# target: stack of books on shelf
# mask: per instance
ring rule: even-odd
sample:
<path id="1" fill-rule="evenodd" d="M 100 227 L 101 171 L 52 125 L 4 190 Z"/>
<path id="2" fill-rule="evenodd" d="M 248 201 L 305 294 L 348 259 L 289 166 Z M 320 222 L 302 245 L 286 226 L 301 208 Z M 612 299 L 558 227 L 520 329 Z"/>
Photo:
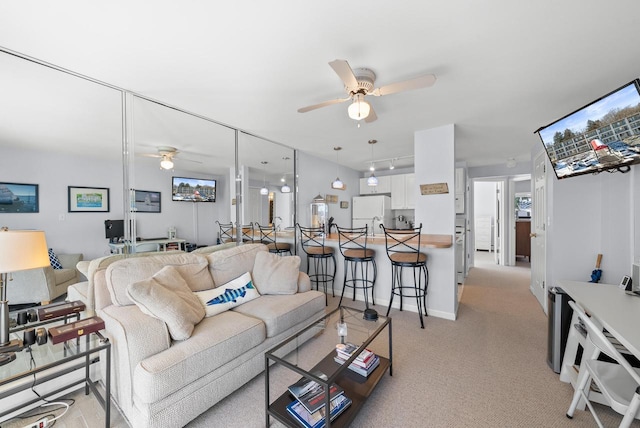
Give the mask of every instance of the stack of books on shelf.
<path id="1" fill-rule="evenodd" d="M 379 364 L 379 357 L 369 349 L 365 349 L 358 355 L 348 367 L 351 370 L 367 378 Z M 336 355 L 333 360 L 343 365 L 349 359 L 358 348 L 359 347 L 351 343 L 346 343 L 336 345 Z"/>
<path id="2" fill-rule="evenodd" d="M 320 428 L 325 426 L 326 419 L 325 404 L 325 387 L 314 381 L 306 378 L 302 378 L 297 382 L 289 386 L 289 392 L 297 399 L 291 403 L 287 407 L 288 412 L 304 427 L 309 428 Z M 330 420 L 332 421 L 346 409 L 350 405 L 352 401 L 344 394 L 344 390 L 336 384 L 332 384 L 329 389 L 330 407 Z M 325 374 L 316 374 L 321 378 L 326 379 Z"/>

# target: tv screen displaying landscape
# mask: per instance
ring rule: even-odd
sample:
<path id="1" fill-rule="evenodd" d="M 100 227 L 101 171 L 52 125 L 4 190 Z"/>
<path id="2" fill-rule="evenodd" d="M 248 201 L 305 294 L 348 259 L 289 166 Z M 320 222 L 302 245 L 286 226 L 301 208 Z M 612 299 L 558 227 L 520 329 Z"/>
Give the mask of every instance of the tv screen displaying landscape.
<path id="1" fill-rule="evenodd" d="M 628 171 L 630 165 L 640 163 L 640 81 L 637 79 L 564 117 L 536 131 L 541 139 L 558 179 L 591 173 L 597 173 L 608 170 Z"/>
<path id="2" fill-rule="evenodd" d="M 198 202 L 215 202 L 216 198 L 216 180 L 212 179 L 205 179 L 182 177 L 172 177 L 172 200 L 175 201 Z"/>
<path id="3" fill-rule="evenodd" d="M 134 193 L 133 209 L 137 212 L 161 213 L 161 193 L 156 191 L 152 191 L 138 190 L 136 189 Z"/>

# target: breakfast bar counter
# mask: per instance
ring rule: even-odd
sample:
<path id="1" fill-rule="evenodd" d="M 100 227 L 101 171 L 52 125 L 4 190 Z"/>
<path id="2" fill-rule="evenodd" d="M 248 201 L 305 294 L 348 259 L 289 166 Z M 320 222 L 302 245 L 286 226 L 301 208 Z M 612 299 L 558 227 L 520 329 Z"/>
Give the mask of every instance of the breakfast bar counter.
<path id="1" fill-rule="evenodd" d="M 367 247 L 375 251 L 375 259 L 377 270 L 377 277 L 374 292 L 374 300 L 376 304 L 384 307 L 388 306 L 391 293 L 392 274 L 391 264 L 386 252 L 385 234 L 379 233 L 374 236 L 367 236 Z M 430 272 L 429 292 L 435 291 L 437 275 L 431 275 L 433 268 L 440 269 L 441 251 L 453 251 L 453 235 L 433 234 L 421 234 L 420 239 L 421 252 L 427 254 L 428 258 L 427 265 Z M 339 237 L 337 233 L 330 233 L 325 238 L 325 245 L 334 249 L 336 264 L 336 274 L 334 284 L 336 297 L 341 295 L 344 277 L 344 259 L 339 248 Z M 293 229 L 277 232 L 277 240 L 294 244 L 294 234 Z M 415 299 L 406 297 L 403 303 L 403 308 L 410 311 L 417 312 L 417 307 Z M 306 271 L 306 253 L 299 247 L 296 252 L 301 258 L 301 270 Z M 352 289 L 347 289 L 344 299 L 347 301 L 352 299 Z M 365 301 L 361 290 L 357 290 L 355 299 Z M 392 308 L 399 308 L 399 299 L 395 298 Z M 417 237 L 408 242 L 417 244 Z M 429 297 L 427 297 L 427 313 L 429 310 Z M 446 287 L 446 284 L 439 284 Z"/>

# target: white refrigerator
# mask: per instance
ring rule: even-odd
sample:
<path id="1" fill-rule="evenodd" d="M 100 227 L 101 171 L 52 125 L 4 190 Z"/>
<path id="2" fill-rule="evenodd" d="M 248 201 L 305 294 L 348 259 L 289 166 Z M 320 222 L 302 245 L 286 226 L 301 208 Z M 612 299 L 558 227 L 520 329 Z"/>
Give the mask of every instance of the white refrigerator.
<path id="1" fill-rule="evenodd" d="M 394 227 L 391 208 L 391 197 L 382 195 L 376 195 L 372 196 L 361 196 L 353 197 L 352 206 L 352 227 L 356 228 L 368 225 L 369 229 L 369 233 L 371 233 L 371 227 L 374 227 L 373 233 L 378 235 L 383 233 L 379 225 L 383 223 L 385 227 Z"/>

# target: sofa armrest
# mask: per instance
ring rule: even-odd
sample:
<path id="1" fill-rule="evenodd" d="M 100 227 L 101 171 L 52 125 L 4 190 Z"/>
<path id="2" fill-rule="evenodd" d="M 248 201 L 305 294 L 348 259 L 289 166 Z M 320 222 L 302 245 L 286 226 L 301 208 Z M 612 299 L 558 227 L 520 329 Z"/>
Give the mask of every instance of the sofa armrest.
<path id="1" fill-rule="evenodd" d="M 309 276 L 305 273 L 301 271 L 298 276 L 298 293 L 306 292 L 311 290 L 311 285 Z"/>
<path id="2" fill-rule="evenodd" d="M 88 280 L 89 274 L 89 269 L 90 261 L 86 261 L 82 260 L 83 261 L 79 261 L 76 265 L 76 268 L 81 275 L 84 276 L 84 281 Z"/>
<path id="3" fill-rule="evenodd" d="M 170 348 L 171 342 L 167 326 L 163 321 L 145 314 L 136 305 L 122 306 L 111 305 L 97 310 L 97 315 L 101 317 L 105 323 L 106 334 L 112 344 L 112 392 L 117 398 L 118 403 L 122 406 L 130 408 L 133 404 L 131 379 L 135 368 L 142 360 Z"/>

